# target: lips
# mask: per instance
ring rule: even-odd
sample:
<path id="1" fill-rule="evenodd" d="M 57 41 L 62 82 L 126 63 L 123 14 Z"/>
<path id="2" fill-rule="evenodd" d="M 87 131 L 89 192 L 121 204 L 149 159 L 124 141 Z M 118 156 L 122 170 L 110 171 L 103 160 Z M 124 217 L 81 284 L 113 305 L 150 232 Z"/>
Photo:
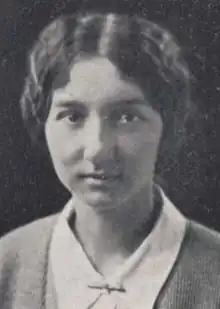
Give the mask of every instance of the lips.
<path id="1" fill-rule="evenodd" d="M 87 185 L 92 188 L 102 189 L 106 189 L 111 187 L 117 185 L 119 180 L 120 180 L 121 175 L 114 173 L 105 173 L 101 172 L 103 173 L 83 173 L 78 175 L 81 180 Z"/>
<path id="2" fill-rule="evenodd" d="M 111 180 L 118 179 L 119 178 L 119 174 L 115 174 L 99 173 L 87 173 L 85 174 L 79 174 L 79 177 L 85 179 L 104 180 L 103 181 L 107 180 Z"/>

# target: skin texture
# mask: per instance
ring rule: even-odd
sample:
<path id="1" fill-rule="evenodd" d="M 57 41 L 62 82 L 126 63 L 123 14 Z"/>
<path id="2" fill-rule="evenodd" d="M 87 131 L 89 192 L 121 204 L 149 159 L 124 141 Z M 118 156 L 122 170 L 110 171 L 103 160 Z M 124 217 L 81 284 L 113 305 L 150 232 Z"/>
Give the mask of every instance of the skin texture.
<path id="1" fill-rule="evenodd" d="M 146 236 L 140 231 L 149 219 L 153 209 L 152 196 L 152 185 L 157 151 L 162 132 L 162 119 L 146 100 L 140 87 L 133 82 L 121 77 L 117 69 L 108 59 L 99 57 L 88 59 L 81 59 L 70 68 L 69 80 L 65 85 L 61 83 L 59 88 L 59 81 L 66 80 L 65 76 L 59 76 L 52 94 L 52 102 L 45 128 L 46 139 L 53 164 L 56 172 L 63 185 L 74 195 L 77 218 L 75 226 L 80 240 L 88 255 L 102 272 L 109 272 L 137 247 L 138 243 Z M 106 175 L 107 179 L 94 179 L 94 177 L 81 177 L 91 173 Z"/>

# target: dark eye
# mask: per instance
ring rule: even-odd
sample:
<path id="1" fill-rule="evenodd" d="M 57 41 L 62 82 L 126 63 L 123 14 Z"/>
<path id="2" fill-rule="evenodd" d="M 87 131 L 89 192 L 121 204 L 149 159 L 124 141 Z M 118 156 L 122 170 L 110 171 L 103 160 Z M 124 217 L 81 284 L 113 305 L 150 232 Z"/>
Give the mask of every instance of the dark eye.
<path id="1" fill-rule="evenodd" d="M 140 120 L 140 117 L 137 115 L 133 113 L 132 113 L 125 112 L 121 114 L 118 118 L 118 122 L 121 124 L 125 124 L 138 121 Z"/>
<path id="2" fill-rule="evenodd" d="M 82 122 L 84 119 L 84 115 L 81 113 L 77 111 L 69 113 L 66 117 L 70 123 L 74 124 Z"/>
<path id="3" fill-rule="evenodd" d="M 72 124 L 79 124 L 83 122 L 85 117 L 84 113 L 81 111 L 75 110 L 66 110 L 68 111 L 63 111 L 57 114 L 57 120 L 63 120 L 67 121 Z"/>

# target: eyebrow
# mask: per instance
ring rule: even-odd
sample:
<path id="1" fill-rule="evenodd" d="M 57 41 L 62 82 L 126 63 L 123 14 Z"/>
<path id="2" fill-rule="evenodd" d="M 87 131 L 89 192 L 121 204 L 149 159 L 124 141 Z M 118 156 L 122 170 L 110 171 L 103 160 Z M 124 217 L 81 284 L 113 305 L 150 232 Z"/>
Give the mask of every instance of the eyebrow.
<path id="1" fill-rule="evenodd" d="M 83 102 L 75 100 L 70 100 L 66 99 L 64 100 L 60 100 L 55 103 L 56 107 L 72 108 L 76 106 L 81 108 L 82 107 L 85 105 L 85 102 Z"/>
<path id="2" fill-rule="evenodd" d="M 143 98 L 131 98 L 133 99 L 118 100 L 111 102 L 115 105 L 126 105 L 124 106 L 128 105 L 127 106 L 131 105 L 129 106 L 138 105 L 142 105 L 146 106 L 148 104 L 146 100 Z"/>
<path id="3" fill-rule="evenodd" d="M 133 98 L 131 99 L 122 99 L 116 100 L 109 102 L 112 106 L 125 106 L 142 105 L 147 106 L 148 104 L 147 100 L 140 98 Z M 64 98 L 60 100 L 55 101 L 57 102 L 55 103 L 57 107 L 63 107 L 70 108 L 74 106 L 78 106 L 81 107 L 84 105 L 89 104 L 89 101 L 87 102 L 76 100 L 69 98 Z"/>

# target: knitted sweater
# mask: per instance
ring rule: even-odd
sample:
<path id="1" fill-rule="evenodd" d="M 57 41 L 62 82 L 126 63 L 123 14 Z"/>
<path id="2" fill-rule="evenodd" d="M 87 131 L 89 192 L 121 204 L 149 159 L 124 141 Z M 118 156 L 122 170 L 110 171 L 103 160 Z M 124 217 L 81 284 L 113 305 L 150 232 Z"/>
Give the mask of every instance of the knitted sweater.
<path id="1" fill-rule="evenodd" d="M 48 255 L 51 237 L 57 216 L 55 215 L 34 222 L 18 229 L 10 233 L 1 239 L 0 244 L 0 309 L 57 309 L 55 295 L 53 288 L 53 277 L 48 266 Z M 215 309 L 220 308 L 220 235 L 194 222 L 189 221 L 185 237 L 177 260 L 154 305 L 154 309 Z"/>

